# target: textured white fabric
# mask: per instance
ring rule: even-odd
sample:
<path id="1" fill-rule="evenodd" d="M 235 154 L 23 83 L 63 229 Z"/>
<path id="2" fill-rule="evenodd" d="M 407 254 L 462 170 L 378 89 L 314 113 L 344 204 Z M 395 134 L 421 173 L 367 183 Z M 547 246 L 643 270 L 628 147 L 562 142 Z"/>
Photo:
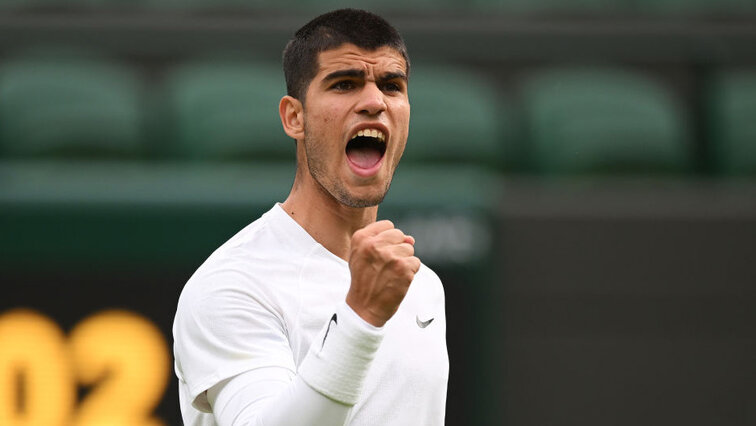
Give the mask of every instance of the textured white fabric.
<path id="1" fill-rule="evenodd" d="M 299 377 L 292 374 L 287 370 L 273 367 L 252 370 L 223 381 L 208 390 L 207 393 L 217 425 L 271 426 L 298 426 L 302 424 L 302 419 L 307 419 L 309 425 L 343 425 L 352 406 L 339 403 L 314 390 Z"/>
<path id="2" fill-rule="evenodd" d="M 357 403 L 363 383 L 368 374 L 368 369 L 383 338 L 382 328 L 375 328 L 360 318 L 346 303 L 342 302 L 332 317 L 315 340 L 308 355 L 300 366 L 299 375 L 313 388 L 326 396 L 344 404 L 353 405 Z"/>
<path id="3" fill-rule="evenodd" d="M 206 391 L 225 380 L 256 369 L 280 368 L 293 377 L 309 369 L 305 360 L 311 347 L 322 344 L 322 334 L 334 314 L 345 299 L 350 280 L 348 264 L 322 247 L 278 205 L 245 228 L 214 252 L 189 280 L 180 298 L 174 325 L 175 370 L 179 380 L 181 410 L 185 425 L 216 426 Z M 397 313 L 381 328 L 382 340 L 377 348 L 356 402 L 349 413 L 347 425 L 443 425 L 448 367 L 445 339 L 444 295 L 440 280 L 430 269 L 422 265 Z M 319 368 L 338 369 L 339 361 L 324 359 Z M 352 337 L 358 342 L 370 342 L 369 329 Z M 258 393 L 253 385 L 247 387 L 250 401 L 254 401 Z M 317 391 L 328 392 L 327 387 L 350 384 L 336 381 Z M 432 323 L 423 329 L 416 322 L 431 319 Z M 260 382 L 258 390 L 268 385 Z"/>

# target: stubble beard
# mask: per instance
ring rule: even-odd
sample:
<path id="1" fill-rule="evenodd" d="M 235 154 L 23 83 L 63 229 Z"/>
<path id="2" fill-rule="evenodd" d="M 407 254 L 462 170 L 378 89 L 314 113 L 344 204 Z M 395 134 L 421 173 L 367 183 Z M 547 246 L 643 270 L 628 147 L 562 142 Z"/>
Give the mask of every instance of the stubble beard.
<path id="1" fill-rule="evenodd" d="M 380 204 L 383 200 L 388 191 L 391 181 L 391 175 L 387 180 L 385 186 L 381 192 L 372 197 L 366 198 L 360 198 L 349 192 L 345 185 L 335 177 L 328 178 L 326 163 L 327 159 L 322 158 L 319 154 L 324 151 L 318 148 L 326 143 L 318 140 L 305 135 L 305 148 L 308 169 L 311 176 L 324 192 L 328 194 L 341 204 L 353 208 L 363 208 L 376 206 Z"/>

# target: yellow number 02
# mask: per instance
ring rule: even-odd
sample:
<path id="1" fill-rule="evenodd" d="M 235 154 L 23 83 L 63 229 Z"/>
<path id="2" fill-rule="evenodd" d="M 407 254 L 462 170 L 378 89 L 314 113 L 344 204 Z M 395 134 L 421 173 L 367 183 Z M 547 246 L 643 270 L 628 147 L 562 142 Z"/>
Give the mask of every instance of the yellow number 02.
<path id="1" fill-rule="evenodd" d="M 0 316 L 0 426 L 159 426 L 163 423 L 150 415 L 161 399 L 168 382 L 169 358 L 165 341 L 155 326 L 143 317 L 124 311 L 111 310 L 94 315 L 84 320 L 73 329 L 67 343 L 61 329 L 47 317 L 29 310 L 15 310 Z M 75 411 L 76 382 L 93 387 Z"/>
<path id="2" fill-rule="evenodd" d="M 63 426 L 68 424 L 76 396 L 73 375 L 68 363 L 68 356 L 63 333 L 55 323 L 43 316 L 27 310 L 16 310 L 0 317 L 0 424 L 11 426 L 34 426 L 38 425 Z"/>

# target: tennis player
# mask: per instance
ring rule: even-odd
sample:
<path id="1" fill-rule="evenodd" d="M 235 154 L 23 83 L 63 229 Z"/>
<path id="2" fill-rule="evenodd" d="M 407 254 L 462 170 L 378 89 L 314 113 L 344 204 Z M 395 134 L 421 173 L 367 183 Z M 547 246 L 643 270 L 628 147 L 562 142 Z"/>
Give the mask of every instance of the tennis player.
<path id="1" fill-rule="evenodd" d="M 449 366 L 445 338 L 444 292 L 439 278 L 414 255 L 414 239 L 387 221 L 377 221 L 377 209 L 386 194 L 407 142 L 410 114 L 408 91 L 409 63 L 406 47 L 399 33 L 381 17 L 365 11 L 346 9 L 323 14 L 301 28 L 285 48 L 283 60 L 288 95 L 280 99 L 279 112 L 285 133 L 296 141 L 297 169 L 290 195 L 217 249 L 189 280 L 180 296 L 173 329 L 175 368 L 179 381 L 181 410 L 185 425 L 328 426 L 332 425 L 443 426 Z"/>

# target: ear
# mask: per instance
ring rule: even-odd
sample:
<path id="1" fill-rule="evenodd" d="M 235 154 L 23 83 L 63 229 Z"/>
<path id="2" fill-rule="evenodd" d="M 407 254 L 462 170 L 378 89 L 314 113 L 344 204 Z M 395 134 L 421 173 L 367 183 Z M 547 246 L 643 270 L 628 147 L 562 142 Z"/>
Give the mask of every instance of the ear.
<path id="1" fill-rule="evenodd" d="M 290 137 L 298 141 L 304 139 L 304 129 L 303 106 L 301 102 L 297 99 L 287 95 L 282 98 L 279 104 L 279 114 L 285 133 Z"/>

